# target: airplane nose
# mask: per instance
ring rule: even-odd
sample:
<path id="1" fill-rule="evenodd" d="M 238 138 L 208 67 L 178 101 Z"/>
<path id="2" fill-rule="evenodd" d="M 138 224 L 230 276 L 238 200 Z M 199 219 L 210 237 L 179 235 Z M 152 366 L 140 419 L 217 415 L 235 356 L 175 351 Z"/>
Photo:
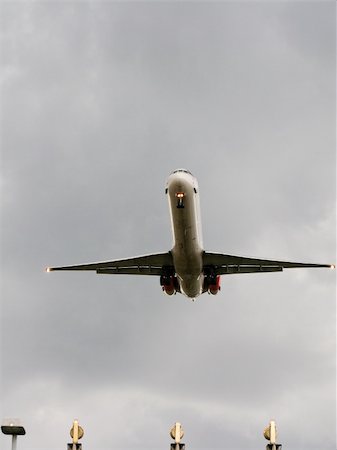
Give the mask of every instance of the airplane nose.
<path id="1" fill-rule="evenodd" d="M 165 193 L 171 192 L 169 194 L 176 196 L 180 194 L 184 194 L 191 193 L 191 189 L 196 193 L 198 189 L 196 180 L 190 172 L 184 169 L 178 169 L 171 173 L 167 181 Z"/>
<path id="2" fill-rule="evenodd" d="M 184 183 L 189 182 L 189 184 L 194 177 L 189 171 L 183 169 L 174 171 L 171 175 L 170 175 L 168 180 L 169 184 L 173 182 L 177 184 L 180 183 Z"/>

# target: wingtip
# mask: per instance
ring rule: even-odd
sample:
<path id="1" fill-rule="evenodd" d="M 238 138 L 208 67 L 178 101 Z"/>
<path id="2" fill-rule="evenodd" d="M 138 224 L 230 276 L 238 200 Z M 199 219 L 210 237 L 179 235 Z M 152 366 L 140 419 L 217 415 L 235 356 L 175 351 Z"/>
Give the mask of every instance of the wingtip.
<path id="1" fill-rule="evenodd" d="M 51 273 L 52 269 L 51 267 L 47 267 L 45 270 L 45 272 L 49 273 L 50 271 Z"/>
<path id="2" fill-rule="evenodd" d="M 336 267 L 336 265 L 332 264 L 331 266 L 330 264 L 330 267 L 333 271 Z"/>

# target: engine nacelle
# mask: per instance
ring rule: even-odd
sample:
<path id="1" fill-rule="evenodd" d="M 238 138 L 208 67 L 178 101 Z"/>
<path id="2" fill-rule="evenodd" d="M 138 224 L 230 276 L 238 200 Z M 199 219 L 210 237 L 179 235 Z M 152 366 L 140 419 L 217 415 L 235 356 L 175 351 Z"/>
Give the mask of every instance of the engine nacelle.
<path id="1" fill-rule="evenodd" d="M 215 275 L 213 276 L 209 276 L 205 277 L 205 289 L 209 294 L 216 295 L 219 291 L 221 289 L 220 282 L 221 278 L 220 275 Z"/>
<path id="2" fill-rule="evenodd" d="M 179 283 L 177 277 L 176 277 L 172 275 L 162 275 L 160 278 L 160 283 L 162 287 L 162 289 L 166 294 L 172 296 L 170 295 L 176 294 L 177 291 L 179 291 Z"/>
<path id="3" fill-rule="evenodd" d="M 216 295 L 219 291 L 221 289 L 220 282 L 221 278 L 220 275 L 217 275 L 215 281 L 215 283 L 211 284 L 209 284 L 208 288 L 208 292 L 213 295 Z"/>

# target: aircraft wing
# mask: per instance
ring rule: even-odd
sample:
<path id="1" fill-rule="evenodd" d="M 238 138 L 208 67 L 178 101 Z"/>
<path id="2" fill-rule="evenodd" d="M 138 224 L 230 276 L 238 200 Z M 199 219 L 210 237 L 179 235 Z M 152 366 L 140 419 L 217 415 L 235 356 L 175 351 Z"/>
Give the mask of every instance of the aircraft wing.
<path id="1" fill-rule="evenodd" d="M 287 268 L 334 268 L 334 265 L 323 264 L 301 263 L 251 258 L 217 253 L 205 252 L 203 256 L 203 264 L 204 268 L 209 266 L 212 267 L 217 275 L 237 273 L 247 273 L 270 272 L 282 271 Z"/>
<path id="2" fill-rule="evenodd" d="M 173 267 L 173 259 L 171 253 L 169 252 L 163 253 L 153 254 L 118 260 L 107 261 L 75 265 L 56 267 L 47 267 L 47 272 L 53 271 L 70 270 L 75 271 L 73 270 L 95 271 L 99 274 L 128 274 L 151 275 L 161 275 L 163 271 L 163 267 Z"/>

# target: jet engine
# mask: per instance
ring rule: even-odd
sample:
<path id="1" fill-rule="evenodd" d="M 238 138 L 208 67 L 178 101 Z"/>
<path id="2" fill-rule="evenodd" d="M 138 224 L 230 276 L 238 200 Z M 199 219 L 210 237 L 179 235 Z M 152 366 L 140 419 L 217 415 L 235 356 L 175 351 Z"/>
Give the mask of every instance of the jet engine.
<path id="1" fill-rule="evenodd" d="M 206 277 L 205 275 L 204 288 L 204 292 L 206 291 L 210 294 L 215 295 L 218 293 L 221 288 L 220 283 L 220 275 L 207 275 Z"/>
<path id="2" fill-rule="evenodd" d="M 162 275 L 160 278 L 160 282 L 162 289 L 166 294 L 171 296 L 171 295 L 175 294 L 180 291 L 179 287 L 179 283 L 177 277 L 173 275 Z"/>

